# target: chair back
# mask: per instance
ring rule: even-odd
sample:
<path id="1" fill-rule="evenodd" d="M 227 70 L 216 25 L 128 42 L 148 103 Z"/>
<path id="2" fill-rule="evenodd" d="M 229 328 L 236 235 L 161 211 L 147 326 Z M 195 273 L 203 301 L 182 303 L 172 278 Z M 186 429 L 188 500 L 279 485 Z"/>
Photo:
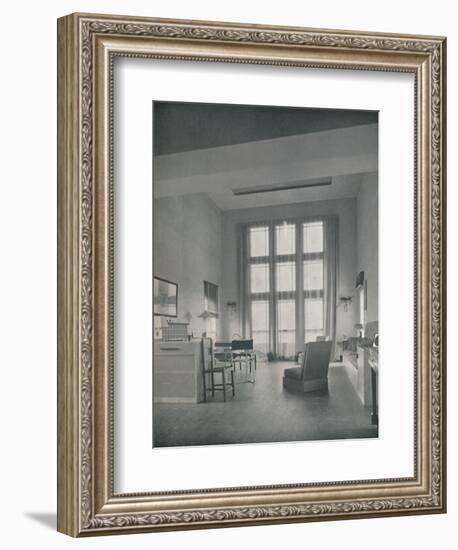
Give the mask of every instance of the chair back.
<path id="1" fill-rule="evenodd" d="M 316 342 L 310 342 L 305 345 L 302 364 L 302 380 L 313 380 L 327 378 L 330 359 L 332 346 L 332 341 L 320 341 Z"/>
<path id="2" fill-rule="evenodd" d="M 234 351 L 252 351 L 253 349 L 253 339 L 242 339 L 238 340 L 232 340 L 231 344 L 233 352 Z"/>
<path id="3" fill-rule="evenodd" d="M 202 337 L 202 367 L 204 371 L 212 370 L 213 366 L 213 343 L 211 338 L 207 337 Z"/>

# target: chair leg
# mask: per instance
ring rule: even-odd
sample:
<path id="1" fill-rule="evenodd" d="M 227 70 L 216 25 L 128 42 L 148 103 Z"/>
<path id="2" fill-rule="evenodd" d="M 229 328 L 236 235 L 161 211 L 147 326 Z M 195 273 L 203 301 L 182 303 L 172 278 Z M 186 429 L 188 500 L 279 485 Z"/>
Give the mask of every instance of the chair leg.
<path id="1" fill-rule="evenodd" d="M 207 400 L 207 395 L 206 378 L 206 374 L 207 373 L 203 372 L 203 399 L 205 403 Z"/>
<path id="2" fill-rule="evenodd" d="M 226 385 L 225 370 L 222 370 L 222 376 L 223 394 L 224 402 L 226 402 Z"/>
<path id="3" fill-rule="evenodd" d="M 215 395 L 215 385 L 214 378 L 214 374 L 212 371 L 211 376 L 211 389 L 212 397 L 216 396 Z"/>
<path id="4" fill-rule="evenodd" d="M 235 387 L 234 376 L 234 372 L 235 371 L 231 370 L 231 374 L 232 390 L 232 395 L 234 398 L 235 394 Z"/>

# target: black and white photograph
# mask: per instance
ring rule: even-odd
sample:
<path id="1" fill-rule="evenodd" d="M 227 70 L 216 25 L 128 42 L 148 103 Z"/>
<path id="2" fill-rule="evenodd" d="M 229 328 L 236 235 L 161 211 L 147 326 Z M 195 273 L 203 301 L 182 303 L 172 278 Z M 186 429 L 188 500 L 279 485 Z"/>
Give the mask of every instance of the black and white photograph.
<path id="1" fill-rule="evenodd" d="M 153 268 L 156 288 L 163 287 L 162 293 L 154 292 L 153 392 L 153 447 L 372 438 L 378 437 L 378 410 L 377 393 L 378 355 L 378 111 L 367 111 L 175 102 L 153 102 Z"/>

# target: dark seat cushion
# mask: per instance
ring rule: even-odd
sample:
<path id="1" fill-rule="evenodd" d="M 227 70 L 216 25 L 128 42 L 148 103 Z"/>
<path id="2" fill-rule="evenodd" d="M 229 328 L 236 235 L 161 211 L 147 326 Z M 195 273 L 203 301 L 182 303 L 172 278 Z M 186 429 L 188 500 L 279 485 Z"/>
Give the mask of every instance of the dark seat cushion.
<path id="1" fill-rule="evenodd" d="M 293 367 L 284 369 L 284 375 L 285 377 L 297 380 L 301 380 L 302 378 L 302 367 L 300 366 L 296 366 L 298 367 Z"/>

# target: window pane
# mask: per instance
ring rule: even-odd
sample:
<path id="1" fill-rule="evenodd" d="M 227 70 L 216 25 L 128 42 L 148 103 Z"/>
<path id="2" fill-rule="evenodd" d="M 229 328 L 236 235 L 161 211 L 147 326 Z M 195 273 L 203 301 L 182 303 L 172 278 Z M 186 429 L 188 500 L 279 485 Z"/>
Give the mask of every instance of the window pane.
<path id="1" fill-rule="evenodd" d="M 279 300 L 277 306 L 277 350 L 279 358 L 290 358 L 294 357 L 295 351 L 295 300 Z"/>
<path id="2" fill-rule="evenodd" d="M 278 300 L 278 317 L 277 322 L 279 331 L 286 330 L 295 330 L 295 304 L 294 300 Z"/>
<path id="3" fill-rule="evenodd" d="M 269 273 L 268 264 L 255 264 L 250 266 L 250 289 L 251 293 L 263 293 L 269 291 Z"/>
<path id="4" fill-rule="evenodd" d="M 283 224 L 276 226 L 276 249 L 275 253 L 278 255 L 293 254 L 295 253 L 295 248 L 296 228 L 294 224 L 283 223 Z"/>
<path id="5" fill-rule="evenodd" d="M 323 308 L 324 304 L 322 299 L 306 299 L 304 302 L 305 332 L 305 342 L 316 341 L 316 336 L 324 336 L 324 321 Z"/>
<path id="6" fill-rule="evenodd" d="M 323 222 L 314 222 L 312 223 L 307 223 L 303 224 L 303 252 L 305 253 L 322 252 L 324 247 L 323 246 Z"/>
<path id="7" fill-rule="evenodd" d="M 323 260 L 308 260 L 303 262 L 303 274 L 304 290 L 323 290 Z"/>
<path id="8" fill-rule="evenodd" d="M 268 301 L 252 301 L 251 308 L 252 335 L 254 348 L 258 351 L 265 353 L 269 352 L 269 305 Z"/>
<path id="9" fill-rule="evenodd" d="M 249 234 L 250 238 L 250 256 L 252 257 L 269 256 L 269 227 L 252 227 Z"/>
<path id="10" fill-rule="evenodd" d="M 296 287 L 296 283 L 295 262 L 280 262 L 276 264 L 276 288 L 277 292 L 286 291 L 295 291 Z"/>

